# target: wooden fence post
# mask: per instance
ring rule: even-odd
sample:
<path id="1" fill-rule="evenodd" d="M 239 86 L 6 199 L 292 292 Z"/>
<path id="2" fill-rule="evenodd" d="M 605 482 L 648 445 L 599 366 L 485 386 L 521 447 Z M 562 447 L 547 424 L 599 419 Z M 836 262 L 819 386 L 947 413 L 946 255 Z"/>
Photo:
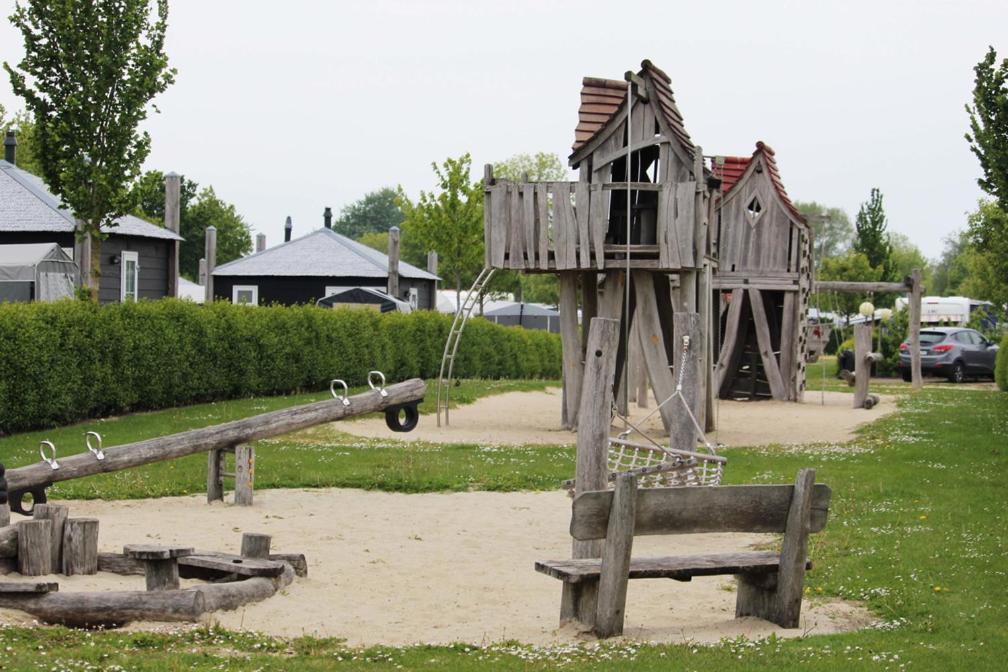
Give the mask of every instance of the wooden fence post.
<path id="1" fill-rule="evenodd" d="M 40 576 L 52 573 L 52 528 L 53 524 L 51 520 L 33 519 L 18 522 L 18 571 L 25 576 Z"/>
<path id="2" fill-rule="evenodd" d="M 921 366 L 920 330 L 921 316 L 922 287 L 921 282 L 921 269 L 913 269 L 911 276 L 912 285 L 910 296 L 909 316 L 910 322 L 910 336 L 912 388 L 916 390 L 922 389 L 923 384 Z"/>
<path id="3" fill-rule="evenodd" d="M 50 545 L 51 559 L 50 565 L 52 572 L 58 572 L 62 567 L 62 549 L 64 529 L 68 514 L 68 507 L 64 505 L 38 503 L 33 508 L 33 520 L 51 520 L 51 541 Z"/>
<path id="4" fill-rule="evenodd" d="M 563 375 L 565 398 L 563 425 L 565 429 L 573 429 L 578 426 L 578 413 L 583 374 L 582 349 L 577 317 L 578 311 L 577 286 L 578 274 L 571 272 L 564 272 L 559 274 L 560 287 L 559 304 Z"/>
<path id="5" fill-rule="evenodd" d="M 225 449 L 212 449 L 208 453 L 207 488 L 207 502 L 211 503 L 215 501 L 223 501 L 224 490 L 223 485 L 223 465 L 225 457 Z"/>
<path id="6" fill-rule="evenodd" d="M 99 521 L 94 518 L 79 518 L 77 519 L 68 519 L 64 528 L 62 570 L 63 574 L 70 576 L 77 574 L 88 575 L 96 574 L 98 570 L 98 543 Z"/>

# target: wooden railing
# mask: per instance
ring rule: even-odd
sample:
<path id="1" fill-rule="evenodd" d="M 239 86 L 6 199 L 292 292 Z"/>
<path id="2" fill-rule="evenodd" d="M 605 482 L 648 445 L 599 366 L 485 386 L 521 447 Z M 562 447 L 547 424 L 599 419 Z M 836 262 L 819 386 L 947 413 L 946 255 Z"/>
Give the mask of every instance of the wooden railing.
<path id="1" fill-rule="evenodd" d="M 486 265 L 493 268 L 523 270 L 604 270 L 607 260 L 625 260 L 625 247 L 606 244 L 609 226 L 610 191 L 627 189 L 627 183 L 590 184 L 585 182 L 520 182 L 497 181 L 486 187 L 484 210 Z M 695 181 L 671 184 L 630 183 L 631 191 L 657 191 L 656 243 L 650 246 L 638 245 L 632 247 L 631 258 L 636 254 L 656 256 L 654 268 L 669 270 L 694 267 L 697 257 L 695 247 Z"/>

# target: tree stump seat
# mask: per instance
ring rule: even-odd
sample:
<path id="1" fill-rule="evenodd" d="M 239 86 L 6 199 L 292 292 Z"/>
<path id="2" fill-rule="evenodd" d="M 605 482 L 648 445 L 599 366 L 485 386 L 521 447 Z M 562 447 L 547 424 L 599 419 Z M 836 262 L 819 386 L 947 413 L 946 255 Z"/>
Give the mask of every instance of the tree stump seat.
<path id="1" fill-rule="evenodd" d="M 194 549 L 190 547 L 174 546 L 165 546 L 145 544 L 133 544 L 124 546 L 124 555 L 144 563 L 146 585 L 147 591 L 179 590 L 179 578 L 178 563 L 179 559 L 193 554 Z"/>

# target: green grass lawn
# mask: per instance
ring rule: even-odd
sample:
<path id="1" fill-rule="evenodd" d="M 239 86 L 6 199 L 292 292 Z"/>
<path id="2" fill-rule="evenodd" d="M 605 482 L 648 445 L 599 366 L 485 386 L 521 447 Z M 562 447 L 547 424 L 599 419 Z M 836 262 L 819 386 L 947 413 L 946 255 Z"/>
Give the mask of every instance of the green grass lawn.
<path id="1" fill-rule="evenodd" d="M 873 422 L 849 443 L 782 448 L 730 449 L 726 483 L 790 482 L 799 467 L 812 466 L 835 493 L 827 530 L 813 537 L 810 552 L 816 567 L 807 577 L 810 597 L 862 600 L 879 619 L 875 627 L 855 633 L 755 642 L 734 639 L 717 646 L 618 644 L 535 648 L 516 645 L 347 649 L 339 640 L 288 640 L 202 629 L 175 636 L 143 633 L 88 633 L 56 628 L 0 628 L 0 670 L 208 670 L 449 669 L 470 670 L 536 670 L 562 667 L 581 670 L 775 670 L 792 668 L 834 670 L 1003 670 L 1008 652 L 1008 486 L 1008 394 L 933 386 L 902 400 L 900 413 Z M 335 484 L 399 490 L 550 488 L 573 471 L 573 449 L 549 447 L 487 450 L 477 446 L 410 446 L 337 437 L 315 444 L 309 434 L 258 444 L 257 486 Z M 109 445 L 165 430 L 175 431 L 316 397 L 229 402 L 108 421 Z M 200 492 L 205 486 L 205 457 L 165 470 L 152 469 L 130 480 L 87 479 L 54 493 L 56 497 L 83 496 L 126 497 L 151 492 Z M 0 459 L 13 454 L 29 461 L 41 433 L 0 439 Z M 64 430 L 68 438 L 84 431 L 78 427 Z M 296 470 L 282 464 L 300 459 Z"/>

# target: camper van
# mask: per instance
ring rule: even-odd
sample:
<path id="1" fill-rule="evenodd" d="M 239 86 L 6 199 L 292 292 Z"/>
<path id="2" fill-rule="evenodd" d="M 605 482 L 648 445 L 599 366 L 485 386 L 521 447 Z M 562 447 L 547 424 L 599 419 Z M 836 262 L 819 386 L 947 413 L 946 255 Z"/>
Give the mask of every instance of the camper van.
<path id="1" fill-rule="evenodd" d="M 986 306 L 993 310 L 992 302 L 974 300 L 967 297 L 950 297 L 928 296 L 921 299 L 921 324 L 939 324 L 961 326 L 968 322 L 973 312 Z M 896 302 L 897 310 L 903 310 L 907 305 L 908 301 L 904 298 L 898 298 Z"/>

